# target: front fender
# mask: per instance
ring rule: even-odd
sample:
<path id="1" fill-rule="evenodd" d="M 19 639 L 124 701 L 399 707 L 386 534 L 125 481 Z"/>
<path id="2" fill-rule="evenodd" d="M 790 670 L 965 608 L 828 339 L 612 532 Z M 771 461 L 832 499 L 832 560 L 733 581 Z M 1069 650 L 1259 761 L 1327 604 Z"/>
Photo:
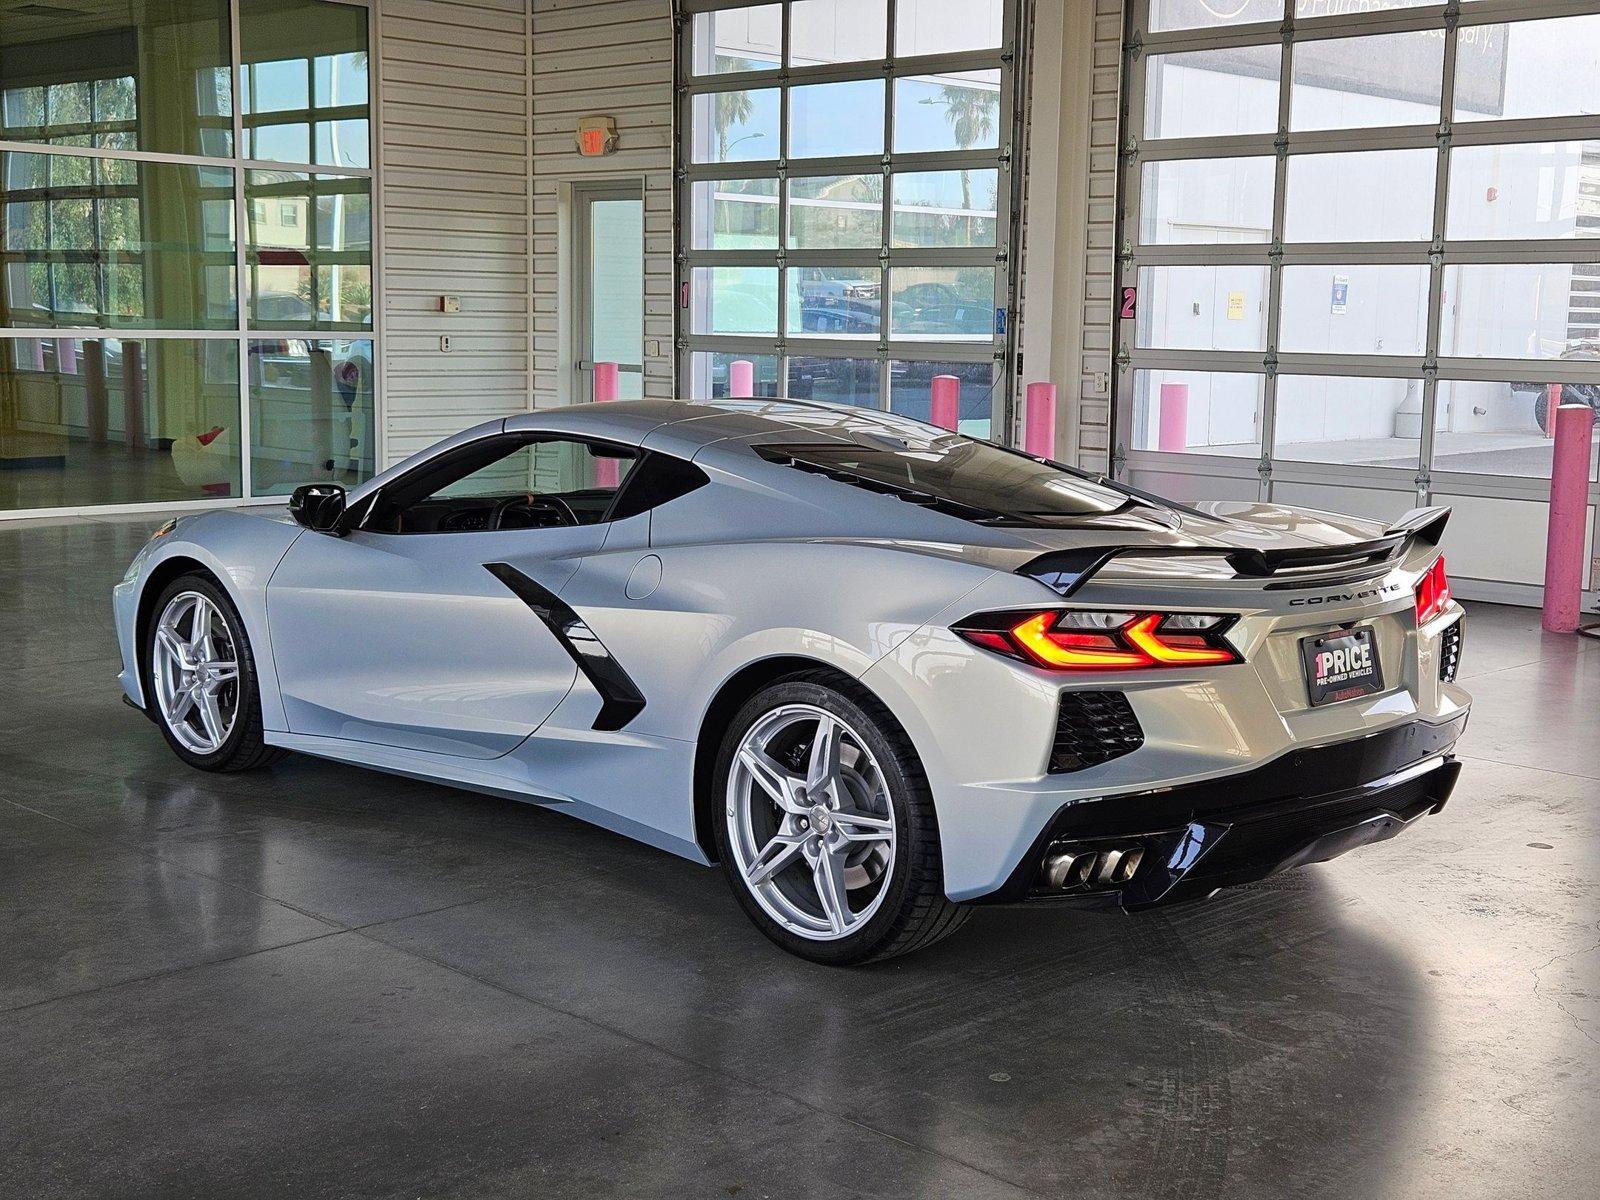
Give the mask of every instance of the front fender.
<path id="1" fill-rule="evenodd" d="M 305 530 L 292 522 L 246 511 L 229 510 L 182 519 L 172 531 L 145 544 L 113 591 L 113 614 L 123 666 L 118 678 L 126 697 L 143 710 L 146 704 L 139 645 L 139 628 L 146 609 L 167 581 L 195 565 L 214 576 L 239 612 L 253 650 L 265 728 L 272 730 L 287 730 L 273 659 L 266 603 L 266 585 L 291 545 Z"/>

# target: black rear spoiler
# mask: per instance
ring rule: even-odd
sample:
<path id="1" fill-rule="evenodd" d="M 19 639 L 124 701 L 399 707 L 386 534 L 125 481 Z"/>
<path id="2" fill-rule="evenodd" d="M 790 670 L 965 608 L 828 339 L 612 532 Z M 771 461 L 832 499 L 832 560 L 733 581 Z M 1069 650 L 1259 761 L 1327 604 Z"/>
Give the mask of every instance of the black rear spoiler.
<path id="1" fill-rule="evenodd" d="M 1447 506 L 1412 509 L 1375 539 L 1331 545 L 1264 549 L 1196 545 L 1136 545 L 1102 546 L 1051 552 L 1030 560 L 1016 572 L 1036 579 L 1064 597 L 1070 596 L 1118 556 L 1221 558 L 1239 579 L 1266 581 L 1263 586 L 1269 590 L 1319 586 L 1370 576 L 1400 557 L 1411 542 L 1438 545 L 1451 511 Z"/>

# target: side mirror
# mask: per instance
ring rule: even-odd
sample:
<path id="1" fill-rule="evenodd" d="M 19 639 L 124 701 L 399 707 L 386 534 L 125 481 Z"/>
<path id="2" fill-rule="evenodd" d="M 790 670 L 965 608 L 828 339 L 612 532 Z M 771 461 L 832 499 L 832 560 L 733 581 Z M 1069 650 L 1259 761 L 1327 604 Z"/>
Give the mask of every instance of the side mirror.
<path id="1" fill-rule="evenodd" d="M 294 490 L 289 501 L 289 512 L 297 522 L 309 529 L 320 532 L 332 532 L 346 507 L 346 491 L 341 485 L 330 483 L 301 485 Z"/>

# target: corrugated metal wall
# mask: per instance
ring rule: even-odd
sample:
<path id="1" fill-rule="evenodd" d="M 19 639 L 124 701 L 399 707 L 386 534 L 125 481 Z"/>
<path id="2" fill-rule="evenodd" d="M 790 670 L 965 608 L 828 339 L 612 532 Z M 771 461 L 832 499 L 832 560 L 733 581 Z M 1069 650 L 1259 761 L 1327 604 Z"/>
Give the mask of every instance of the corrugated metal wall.
<path id="1" fill-rule="evenodd" d="M 385 458 L 390 463 L 479 420 L 526 410 L 529 396 L 530 36 L 527 0 L 380 0 L 380 144 Z M 460 314 L 442 314 L 438 300 L 447 294 L 461 297 Z M 440 335 L 451 335 L 452 352 L 440 352 Z"/>
<path id="2" fill-rule="evenodd" d="M 1089 148 L 1087 207 L 1084 218 L 1085 258 L 1084 305 L 1081 338 L 1081 391 L 1078 397 L 1077 458 L 1079 465 L 1096 470 L 1109 470 L 1111 453 L 1110 394 L 1098 395 L 1092 384 L 1099 374 L 1112 379 L 1114 303 L 1115 299 L 1118 141 L 1122 53 L 1123 0 L 1095 0 L 1094 32 L 1088 140 Z"/>
<path id="3" fill-rule="evenodd" d="M 559 245 L 564 190 L 573 183 L 591 179 L 626 180 L 640 185 L 645 201 L 645 395 L 673 395 L 673 246 L 672 223 L 673 22 L 670 0 L 533 0 L 532 24 L 535 49 L 533 79 L 533 403 L 540 407 L 586 398 L 575 396 L 570 319 Z M 605 158 L 583 158 L 575 151 L 574 136 L 580 116 L 611 115 L 618 125 L 618 150 Z"/>

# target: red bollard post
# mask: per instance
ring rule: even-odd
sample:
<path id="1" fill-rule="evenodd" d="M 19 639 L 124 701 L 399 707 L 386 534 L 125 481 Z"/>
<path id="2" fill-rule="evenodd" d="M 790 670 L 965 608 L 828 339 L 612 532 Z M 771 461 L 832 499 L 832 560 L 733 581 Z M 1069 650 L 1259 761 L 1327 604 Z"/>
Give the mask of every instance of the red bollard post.
<path id="1" fill-rule="evenodd" d="M 1187 449 L 1187 424 L 1189 385 L 1184 383 L 1161 384 L 1157 450 L 1165 452 L 1182 452 Z"/>
<path id="2" fill-rule="evenodd" d="M 729 397 L 734 398 L 752 398 L 754 385 L 754 364 L 750 361 L 741 359 L 731 362 L 729 372 Z"/>
<path id="3" fill-rule="evenodd" d="M 1551 409 L 1549 424 L 1554 431 L 1554 438 L 1541 627 L 1548 632 L 1569 633 L 1577 631 L 1580 615 L 1590 459 L 1595 413 L 1587 404 L 1567 404 Z"/>
<path id="4" fill-rule="evenodd" d="M 960 381 L 958 377 L 950 375 L 938 375 L 932 378 L 931 391 L 931 420 L 933 424 L 952 431 L 958 428 L 960 399 Z"/>
<path id="5" fill-rule="evenodd" d="M 1564 384 L 1547 384 L 1546 389 L 1546 419 L 1543 432 L 1546 439 L 1550 439 L 1555 436 L 1556 422 L 1556 413 L 1562 402 Z"/>
<path id="6" fill-rule="evenodd" d="M 1055 426 L 1057 393 L 1055 385 L 1047 382 L 1035 382 L 1027 385 L 1025 395 L 1024 447 L 1027 453 L 1044 458 L 1053 458 L 1055 453 Z"/>
<path id="7" fill-rule="evenodd" d="M 593 401 L 598 402 L 610 402 L 618 399 L 620 383 L 619 376 L 619 365 L 615 362 L 595 362 L 593 373 Z"/>

